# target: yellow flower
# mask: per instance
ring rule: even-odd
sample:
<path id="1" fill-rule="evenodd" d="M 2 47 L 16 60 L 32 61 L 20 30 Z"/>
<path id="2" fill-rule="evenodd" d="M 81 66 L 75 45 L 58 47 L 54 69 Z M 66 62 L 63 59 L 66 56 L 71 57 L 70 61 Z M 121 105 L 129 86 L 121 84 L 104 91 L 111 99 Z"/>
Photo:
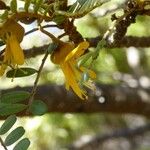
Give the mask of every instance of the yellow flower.
<path id="1" fill-rule="evenodd" d="M 77 60 L 83 53 L 84 55 L 85 50 L 89 47 L 89 43 L 85 41 L 83 42 L 82 42 L 76 47 L 71 43 L 65 43 L 61 44 L 59 48 L 53 52 L 52 56 L 51 54 L 51 59 L 53 63 L 58 64 L 59 64 L 65 76 L 66 82 L 66 89 L 69 90 L 70 86 L 74 92 L 82 99 L 87 99 L 87 94 L 86 90 L 84 90 L 81 84 L 80 85 L 82 78 L 83 72 L 87 72 L 91 78 L 96 78 L 96 74 L 91 70 L 89 70 L 83 67 L 77 68 Z M 90 87 L 90 85 L 87 80 L 87 82 L 84 84 L 88 87 Z"/>
<path id="2" fill-rule="evenodd" d="M 7 67 L 8 66 L 10 66 L 14 68 L 18 66 L 18 65 L 22 65 L 24 62 L 24 55 L 22 50 L 20 46 L 20 42 L 22 41 L 24 34 L 24 28 L 19 24 L 13 20 L 9 19 L 11 20 L 6 21 L 0 28 L 0 38 L 5 42 L 6 46 L 3 58 L 3 61 L 1 62 L 0 71 L 0 76 L 2 76 L 4 74 Z"/>

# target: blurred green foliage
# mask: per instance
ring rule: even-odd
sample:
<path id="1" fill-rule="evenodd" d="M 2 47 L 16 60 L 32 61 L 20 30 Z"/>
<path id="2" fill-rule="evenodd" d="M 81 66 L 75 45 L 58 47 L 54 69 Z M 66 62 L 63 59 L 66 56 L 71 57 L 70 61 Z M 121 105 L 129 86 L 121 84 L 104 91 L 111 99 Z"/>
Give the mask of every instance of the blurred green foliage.
<path id="1" fill-rule="evenodd" d="M 66 147 L 74 141 L 79 139 L 82 135 L 91 137 L 97 133 L 104 133 L 109 131 L 113 131 L 113 128 L 126 126 L 124 121 L 123 121 L 121 116 L 115 117 L 111 115 L 106 115 L 108 116 L 97 114 L 90 115 L 84 114 L 64 114 L 66 115 L 56 113 L 54 114 L 50 114 L 46 115 L 42 118 L 36 117 L 32 119 L 27 119 L 23 121 L 23 122 L 25 126 L 28 130 L 32 130 L 28 134 L 29 139 L 31 139 L 31 148 L 29 149 L 43 150 L 41 149 L 48 150 L 52 149 L 55 150 L 59 150 L 66 149 Z"/>

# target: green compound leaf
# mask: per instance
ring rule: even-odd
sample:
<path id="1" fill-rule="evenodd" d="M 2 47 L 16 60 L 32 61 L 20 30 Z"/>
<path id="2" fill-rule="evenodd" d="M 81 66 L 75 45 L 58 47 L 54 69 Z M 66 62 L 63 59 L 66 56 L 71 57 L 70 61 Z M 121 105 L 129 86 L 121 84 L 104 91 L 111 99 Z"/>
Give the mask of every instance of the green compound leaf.
<path id="1" fill-rule="evenodd" d="M 47 106 L 43 101 L 39 100 L 34 100 L 30 107 L 30 112 L 34 115 L 41 115 L 45 114 L 48 110 Z"/>
<path id="2" fill-rule="evenodd" d="M 63 11 L 59 11 L 56 13 L 67 16 L 68 17 L 75 18 L 79 18 L 84 16 L 96 8 L 99 7 L 105 3 L 109 1 L 110 0 L 77 0 L 75 3 L 70 6 L 69 11 L 65 12 Z"/>
<path id="3" fill-rule="evenodd" d="M 86 54 L 82 56 L 81 56 L 77 63 L 77 67 L 80 68 L 80 66 L 82 66 L 84 64 L 92 57 L 93 53 L 94 52 L 90 52 Z"/>
<path id="4" fill-rule="evenodd" d="M 17 0 L 12 0 L 10 4 L 10 7 L 11 11 L 15 13 L 16 11 L 17 13 Z"/>
<path id="5" fill-rule="evenodd" d="M 57 24 L 62 24 L 64 22 L 65 18 L 63 15 L 56 15 L 55 17 L 54 15 L 53 21 Z"/>
<path id="6" fill-rule="evenodd" d="M 31 3 L 31 0 L 25 0 L 24 8 L 27 13 L 28 11 L 29 7 Z"/>
<path id="7" fill-rule="evenodd" d="M 13 116 L 9 116 L 2 125 L 0 129 L 0 135 L 2 135 L 8 132 L 15 123 L 17 119 L 15 115 L 11 115 Z"/>
<path id="8" fill-rule="evenodd" d="M 27 150 L 30 145 L 30 142 L 28 138 L 23 138 L 25 139 L 20 140 L 13 149 L 14 150 Z"/>
<path id="9" fill-rule="evenodd" d="M 19 68 L 17 69 L 13 69 L 9 71 L 6 73 L 6 77 L 10 78 L 14 78 L 23 77 L 29 76 L 34 74 L 37 73 L 37 70 L 33 68 Z"/>
<path id="10" fill-rule="evenodd" d="M 23 101 L 28 98 L 29 98 L 30 94 L 29 92 L 25 91 L 14 91 L 7 93 L 3 94 L 0 98 L 0 102 L 5 103 L 13 103 L 11 104 Z"/>
<path id="11" fill-rule="evenodd" d="M 8 10 L 5 10 L 0 16 L 1 21 L 2 20 L 6 20 L 8 17 Z M 0 46 L 2 46 L 1 43 Z M 4 45 L 4 44 L 3 43 L 3 45 Z"/>
<path id="12" fill-rule="evenodd" d="M 81 8 L 80 7 L 80 11 L 85 11 L 90 8 L 91 5 L 93 0 L 85 0 L 87 1 L 83 0 L 86 2 L 83 2 L 83 4 Z"/>
<path id="13" fill-rule="evenodd" d="M 12 131 L 6 138 L 4 142 L 5 145 L 8 146 L 13 144 L 14 143 L 24 135 L 25 131 L 23 127 L 18 127 Z"/>
<path id="14" fill-rule="evenodd" d="M 76 0 L 78 1 L 80 5 L 82 5 L 88 0 Z"/>
<path id="15" fill-rule="evenodd" d="M 14 114 L 22 111 L 27 108 L 27 105 L 21 104 L 14 104 L 0 103 L 0 116 L 6 116 Z"/>
<path id="16" fill-rule="evenodd" d="M 37 13 L 39 9 L 43 2 L 43 0 L 35 0 L 34 8 L 34 12 Z"/>

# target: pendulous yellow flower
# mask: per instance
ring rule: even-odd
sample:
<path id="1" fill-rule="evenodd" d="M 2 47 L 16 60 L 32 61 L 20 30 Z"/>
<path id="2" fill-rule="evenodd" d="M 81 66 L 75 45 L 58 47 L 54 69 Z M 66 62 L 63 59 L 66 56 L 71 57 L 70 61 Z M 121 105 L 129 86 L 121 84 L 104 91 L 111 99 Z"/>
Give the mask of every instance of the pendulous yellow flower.
<path id="1" fill-rule="evenodd" d="M 84 54 L 85 50 L 89 47 L 89 43 L 85 41 L 80 43 L 79 44 L 76 48 L 74 44 L 70 43 L 62 43 L 59 47 L 59 48 L 55 50 L 51 56 L 51 59 L 53 63 L 60 65 L 61 68 L 65 76 L 66 82 L 66 89 L 69 90 L 70 86 L 74 92 L 82 99 L 87 99 L 87 93 L 86 91 L 81 84 L 82 76 L 85 71 L 89 74 L 89 77 L 94 78 L 96 78 L 96 74 L 91 70 L 89 70 L 83 67 L 78 68 L 77 65 L 77 60 L 80 56 Z M 86 86 L 90 88 L 91 87 L 87 80 L 87 82 L 83 84 L 87 85 Z"/>
<path id="2" fill-rule="evenodd" d="M 0 38 L 5 42 L 6 46 L 3 58 L 3 60 L 0 65 L 0 76 L 2 76 L 4 74 L 7 67 L 7 66 L 11 66 L 11 67 L 15 68 L 19 65 L 22 65 L 24 62 L 24 55 L 22 50 L 20 46 L 20 42 L 22 41 L 24 34 L 24 28 L 19 24 L 16 21 L 9 19 L 0 27 Z"/>

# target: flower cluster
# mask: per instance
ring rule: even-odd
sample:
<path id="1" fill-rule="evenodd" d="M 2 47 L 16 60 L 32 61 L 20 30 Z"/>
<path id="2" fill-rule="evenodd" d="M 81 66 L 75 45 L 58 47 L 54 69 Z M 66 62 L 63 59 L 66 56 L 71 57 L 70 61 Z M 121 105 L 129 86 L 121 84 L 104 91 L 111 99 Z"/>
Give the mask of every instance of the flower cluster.
<path id="1" fill-rule="evenodd" d="M 80 43 L 79 44 L 76 48 L 74 44 L 70 43 L 64 43 L 60 45 L 58 49 L 55 50 L 51 56 L 51 59 L 53 63 L 60 65 L 61 68 L 65 76 L 66 82 L 66 89 L 69 90 L 70 86 L 74 92 L 82 99 L 87 99 L 87 93 L 86 91 L 81 84 L 82 76 L 85 71 L 86 70 L 89 75 L 90 78 L 96 78 L 96 74 L 91 70 L 89 70 L 83 67 L 84 66 L 78 67 L 77 66 L 77 61 L 80 56 L 84 54 L 85 50 L 89 47 L 89 43 L 85 41 Z M 84 83 L 87 87 L 91 87 L 89 82 L 87 80 L 86 83 Z"/>
<path id="2" fill-rule="evenodd" d="M 7 67 L 8 66 L 13 67 L 11 68 L 15 68 L 19 65 L 22 65 L 24 62 L 24 55 L 22 50 L 20 46 L 20 42 L 22 41 L 24 34 L 24 28 L 19 24 L 15 21 L 11 19 L 8 19 L 0 28 L 0 39 L 2 39 L 5 43 L 6 45 L 5 50 L 3 54 L 3 59 L 1 63 L 0 64 L 0 76 L 2 76 L 4 74 Z"/>
<path id="3" fill-rule="evenodd" d="M 83 86 L 84 85 L 90 88 L 91 88 L 91 84 L 90 84 L 89 80 L 82 82 L 82 77 L 85 72 L 87 73 L 90 78 L 96 78 L 96 74 L 91 70 L 83 67 L 84 66 L 77 67 L 77 61 L 80 56 L 84 54 L 85 50 L 89 47 L 89 43 L 85 41 L 83 41 L 76 46 L 73 43 L 69 42 L 67 43 L 61 42 L 58 47 L 53 53 L 51 56 L 51 59 L 53 63 L 60 65 L 61 68 L 65 76 L 66 82 L 66 89 L 69 90 L 70 88 L 82 99 L 87 99 L 87 93 Z M 24 28 L 18 23 L 15 20 L 9 19 L 1 26 L 0 27 L 0 39 L 2 39 L 6 46 L 1 60 L 0 63 L 0 75 L 1 77 L 4 73 L 8 66 L 12 68 L 16 68 L 24 63 L 24 56 L 23 51 L 20 46 L 20 44 L 24 36 Z"/>

